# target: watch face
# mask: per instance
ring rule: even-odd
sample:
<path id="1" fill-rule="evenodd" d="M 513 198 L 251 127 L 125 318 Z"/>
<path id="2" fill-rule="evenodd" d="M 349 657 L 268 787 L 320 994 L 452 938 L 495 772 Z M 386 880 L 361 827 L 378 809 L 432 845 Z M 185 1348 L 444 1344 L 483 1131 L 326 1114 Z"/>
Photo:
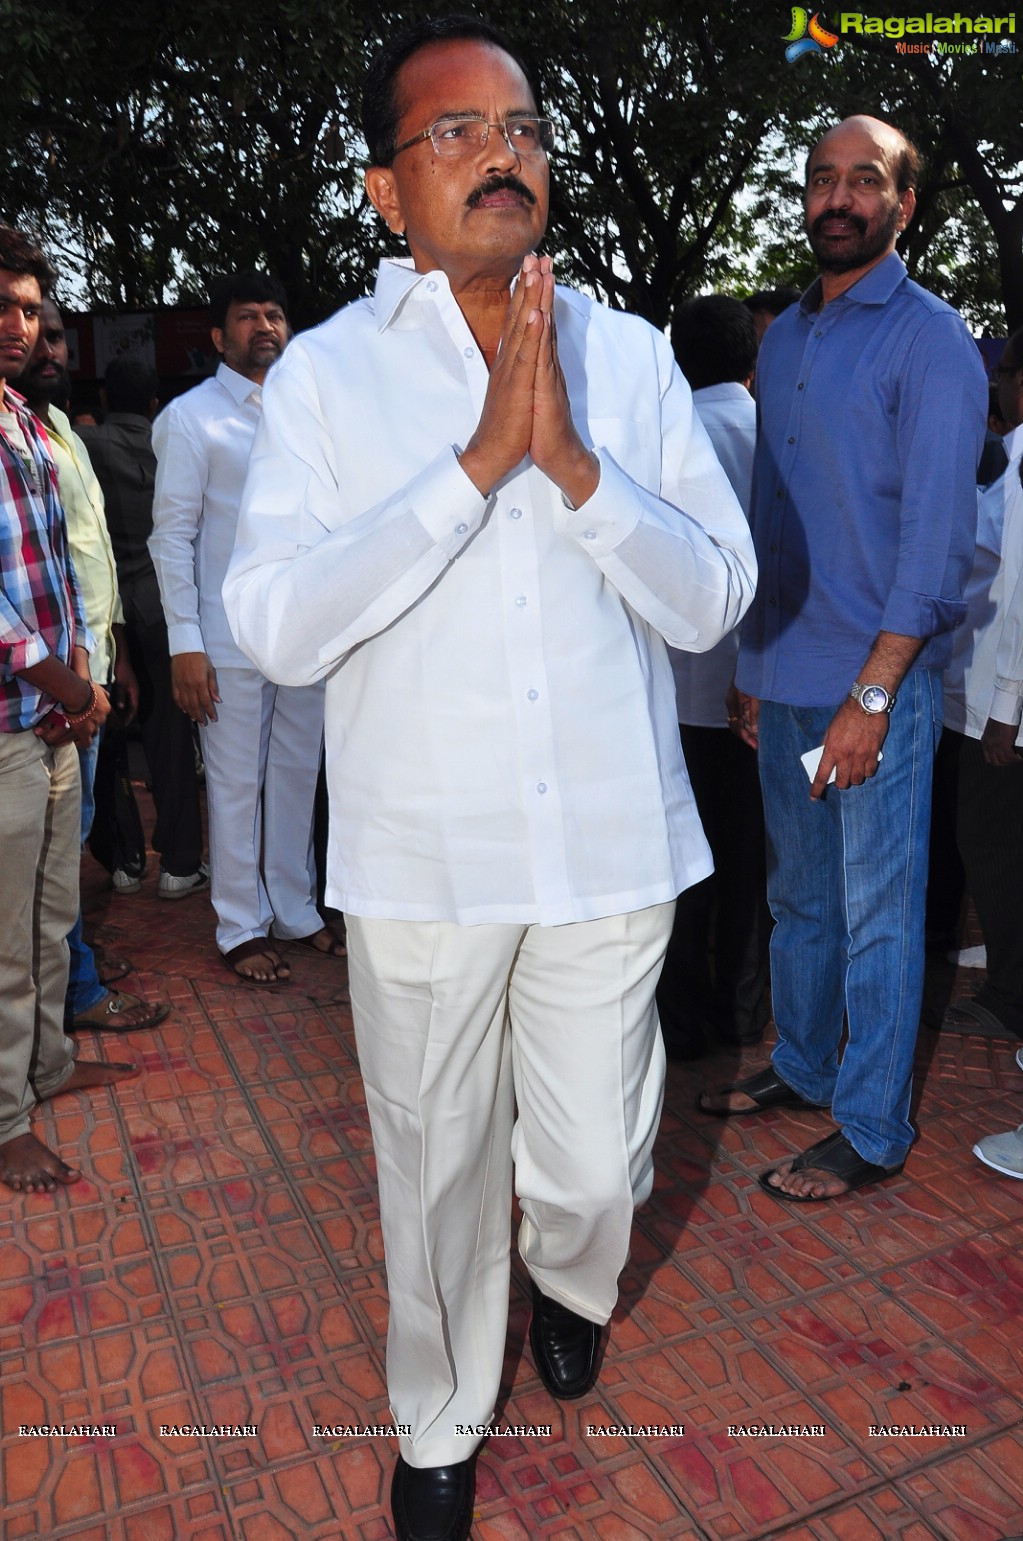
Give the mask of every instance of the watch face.
<path id="1" fill-rule="evenodd" d="M 872 685 L 863 689 L 860 699 L 863 709 L 871 713 L 880 713 L 886 710 L 889 699 L 888 693 L 882 686 Z"/>

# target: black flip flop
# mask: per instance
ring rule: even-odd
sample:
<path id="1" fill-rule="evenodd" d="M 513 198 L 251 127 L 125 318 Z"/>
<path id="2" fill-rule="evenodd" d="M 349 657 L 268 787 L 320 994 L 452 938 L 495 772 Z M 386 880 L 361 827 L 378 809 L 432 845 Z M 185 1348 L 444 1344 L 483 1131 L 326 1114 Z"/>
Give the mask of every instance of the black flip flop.
<path id="1" fill-rule="evenodd" d="M 848 1185 L 841 1193 L 817 1196 L 788 1193 L 769 1180 L 777 1173 L 776 1167 L 759 1175 L 758 1182 L 762 1189 L 780 1201 L 794 1203 L 825 1202 L 843 1197 L 859 1188 L 881 1182 L 900 1173 L 904 1163 L 889 1168 L 863 1159 L 840 1129 L 800 1153 L 792 1162 L 790 1171 L 798 1172 L 810 1169 L 840 1178 Z"/>
<path id="2" fill-rule="evenodd" d="M 724 1096 L 731 1092 L 741 1093 L 753 1099 L 755 1107 L 746 1109 L 711 1108 L 704 1105 L 702 1092 L 697 1099 L 697 1110 L 709 1115 L 722 1118 L 752 1116 L 773 1108 L 786 1108 L 822 1111 L 828 1106 L 809 1102 L 778 1076 L 773 1067 L 769 1066 L 738 1083 L 721 1089 L 716 1095 Z"/>

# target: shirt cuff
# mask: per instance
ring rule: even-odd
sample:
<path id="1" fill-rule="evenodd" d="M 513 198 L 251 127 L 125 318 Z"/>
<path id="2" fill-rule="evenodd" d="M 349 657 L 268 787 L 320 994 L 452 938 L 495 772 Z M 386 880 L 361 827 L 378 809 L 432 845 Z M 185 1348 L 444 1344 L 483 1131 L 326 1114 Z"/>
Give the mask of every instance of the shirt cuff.
<path id="1" fill-rule="evenodd" d="M 948 600 L 896 588 L 891 591 L 881 619 L 880 630 L 926 640 L 933 636 L 954 630 L 966 616 L 966 604 L 960 600 Z"/>
<path id="2" fill-rule="evenodd" d="M 6 674 L 15 675 L 44 661 L 51 656 L 51 651 L 41 634 L 31 634 L 0 648 L 0 656 Z"/>
<path id="3" fill-rule="evenodd" d="M 405 494 L 409 507 L 435 543 L 453 561 L 470 537 L 481 526 L 489 501 L 485 498 L 463 470 L 453 446 L 446 446 L 444 451 L 429 465 L 408 483 Z"/>
<path id="4" fill-rule="evenodd" d="M 168 651 L 171 656 L 186 653 L 205 653 L 205 647 L 200 627 L 197 623 L 181 622 L 168 626 Z"/>
<path id="5" fill-rule="evenodd" d="M 642 515 L 642 502 L 635 483 L 603 449 L 595 449 L 601 471 L 599 481 L 593 493 L 580 508 L 571 510 L 560 495 L 555 502 L 553 521 L 558 532 L 585 545 L 590 554 L 596 557 L 612 551 L 633 532 Z"/>
<path id="6" fill-rule="evenodd" d="M 1014 682 L 997 680 L 993 694 L 991 706 L 988 715 L 996 721 L 1018 727 L 1023 717 L 1023 682 Z"/>

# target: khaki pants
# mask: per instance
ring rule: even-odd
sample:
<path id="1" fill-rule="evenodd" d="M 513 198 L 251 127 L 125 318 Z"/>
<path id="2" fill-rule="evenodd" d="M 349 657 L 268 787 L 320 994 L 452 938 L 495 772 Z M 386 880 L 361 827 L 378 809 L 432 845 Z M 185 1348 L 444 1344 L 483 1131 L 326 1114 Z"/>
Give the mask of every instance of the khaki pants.
<path id="1" fill-rule="evenodd" d="M 616 1304 L 618 1277 L 627 1260 L 634 1207 L 649 1195 L 665 1067 L 653 996 L 672 922 L 674 902 L 626 915 L 555 927 L 387 921 L 347 916 L 352 1006 L 376 1154 L 390 1306 L 386 1373 L 393 1417 L 413 1430 L 399 1441 L 402 1455 L 414 1467 L 436 1466 L 469 1458 L 480 1437 L 457 1429 L 490 1421 L 500 1381 L 508 1319 L 512 1164 L 523 1216 L 518 1252 L 540 1290 L 591 1321 L 605 1323 Z"/>
<path id="2" fill-rule="evenodd" d="M 0 1145 L 24 1133 L 29 1129 L 29 1113 L 38 1098 L 51 1095 L 71 1076 L 75 1046 L 62 1029 L 69 956 L 66 938 L 79 913 L 80 791 L 78 752 L 71 742 L 53 750 L 30 731 L 0 734 L 0 1082 Z"/>

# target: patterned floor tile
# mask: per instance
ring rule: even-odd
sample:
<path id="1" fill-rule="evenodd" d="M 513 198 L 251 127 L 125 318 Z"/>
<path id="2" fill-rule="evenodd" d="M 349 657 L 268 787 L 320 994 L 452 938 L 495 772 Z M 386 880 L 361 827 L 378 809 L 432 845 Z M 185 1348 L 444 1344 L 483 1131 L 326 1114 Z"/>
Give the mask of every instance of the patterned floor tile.
<path id="1" fill-rule="evenodd" d="M 342 963 L 293 952 L 294 983 L 278 991 L 246 989 L 231 977 L 216 952 L 207 895 L 169 906 L 156 899 L 155 866 L 135 900 L 117 897 L 89 860 L 83 866 L 86 913 L 113 951 L 135 957 L 129 987 L 173 1005 L 165 1024 L 147 1033 L 81 1035 L 83 1054 L 139 1060 L 144 1076 L 111 1090 L 56 1099 L 39 1113 L 41 1135 L 83 1169 L 83 1181 L 55 1196 L 8 1196 L 0 1214 L 0 1473 L 8 1541 L 386 1541 L 391 1535 L 388 1492 L 397 1443 L 374 1429 L 390 1424 L 382 1366 L 388 1314 L 371 1144 Z M 821 1137 L 827 1115 L 778 1110 L 752 1119 L 716 1120 L 696 1110 L 697 1089 L 728 1084 L 766 1062 L 771 1044 L 669 1069 L 654 1191 L 637 1224 L 598 1386 L 578 1403 L 555 1404 L 540 1384 L 526 1340 L 530 1308 L 524 1271 L 515 1263 L 499 1420 L 545 1432 L 490 1439 L 479 1459 L 474 1541 L 999 1541 L 1023 1532 L 1023 1356 L 1018 1328 L 1023 1292 L 1023 1185 L 995 1176 L 969 1153 L 978 1133 L 1017 1122 L 1022 1082 L 1010 1043 L 929 1032 L 920 1036 L 915 1114 L 921 1136 L 899 1178 L 836 1203 L 789 1210 L 758 1189 L 757 1173 Z M 919 1433 L 932 1425 L 965 1433 Z"/>

